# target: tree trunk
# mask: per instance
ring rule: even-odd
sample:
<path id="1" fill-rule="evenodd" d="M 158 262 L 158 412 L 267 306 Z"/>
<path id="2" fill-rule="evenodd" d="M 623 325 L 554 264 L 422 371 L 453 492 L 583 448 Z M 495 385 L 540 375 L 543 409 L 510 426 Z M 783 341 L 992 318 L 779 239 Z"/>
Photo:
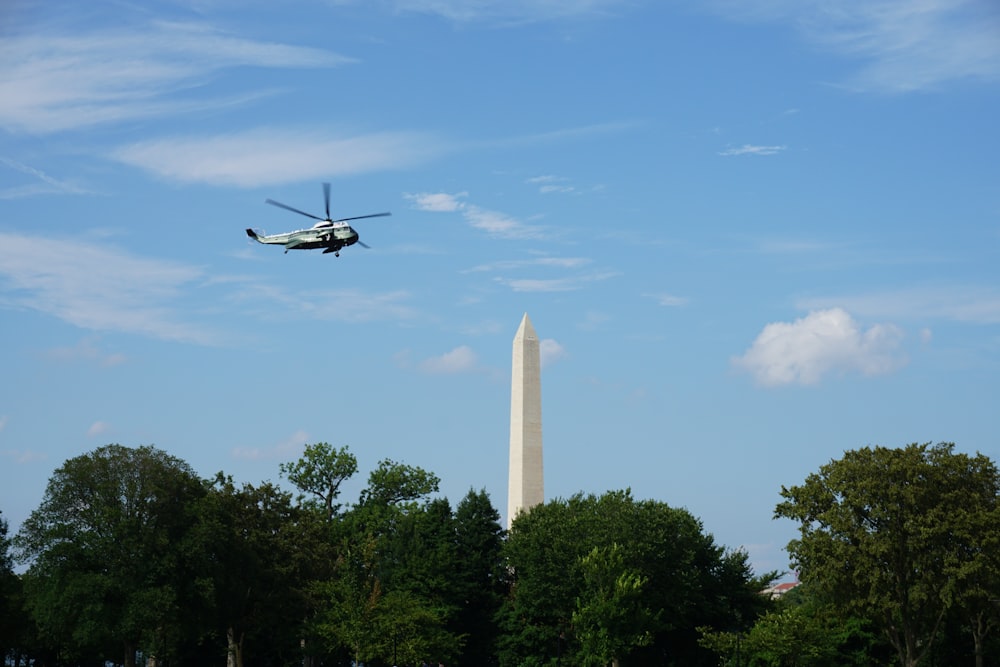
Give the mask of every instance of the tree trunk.
<path id="1" fill-rule="evenodd" d="M 134 644 L 126 642 L 124 646 L 124 661 L 123 663 L 124 667 L 136 667 L 135 661 L 136 655 L 136 648 Z"/>
<path id="2" fill-rule="evenodd" d="M 227 629 L 227 667 L 243 667 L 244 658 L 243 651 L 245 634 L 240 633 L 238 642 L 236 638 L 236 632 L 232 626 Z"/>
<path id="3" fill-rule="evenodd" d="M 984 663 L 983 646 L 983 642 L 988 630 L 988 622 L 984 625 L 984 614 L 980 611 L 972 620 L 971 626 L 973 635 L 975 654 L 975 663 L 976 667 L 983 667 Z"/>

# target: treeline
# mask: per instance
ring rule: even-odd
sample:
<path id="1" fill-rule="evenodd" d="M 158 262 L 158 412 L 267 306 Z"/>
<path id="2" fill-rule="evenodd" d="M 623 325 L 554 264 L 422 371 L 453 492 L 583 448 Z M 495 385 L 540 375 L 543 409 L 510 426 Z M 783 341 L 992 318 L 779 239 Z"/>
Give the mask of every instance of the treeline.
<path id="1" fill-rule="evenodd" d="M 348 448 L 308 444 L 301 459 L 278 467 L 296 492 L 269 483 L 239 485 L 223 473 L 203 480 L 183 461 L 153 447 L 110 445 L 67 461 L 51 476 L 41 504 L 12 537 L 0 516 L 0 648 L 8 665 L 161 667 L 210 665 L 215 667 L 371 665 L 511 667 L 725 665 L 792 666 L 992 664 L 1000 646 L 993 634 L 1000 619 L 1000 485 L 993 461 L 954 453 L 952 444 L 857 450 L 825 466 L 801 485 L 783 489 L 774 515 L 800 521 L 801 535 L 788 548 L 804 584 L 777 602 L 760 593 L 779 573 L 754 574 L 744 551 L 722 548 L 690 512 L 619 491 L 552 500 L 518 517 L 508 533 L 485 491 L 471 490 L 455 507 L 437 494 L 439 479 L 431 472 L 386 459 L 377 465 L 354 503 L 341 500 L 340 485 L 359 471 Z M 15 562 L 28 566 L 15 575 Z"/>

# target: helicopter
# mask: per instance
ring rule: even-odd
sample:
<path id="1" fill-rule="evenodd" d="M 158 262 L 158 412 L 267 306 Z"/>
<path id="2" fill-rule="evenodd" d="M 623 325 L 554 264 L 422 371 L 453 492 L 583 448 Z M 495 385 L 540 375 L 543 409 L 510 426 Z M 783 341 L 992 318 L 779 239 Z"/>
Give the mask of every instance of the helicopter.
<path id="1" fill-rule="evenodd" d="M 344 218 L 333 220 L 330 214 L 330 183 L 323 183 L 326 217 L 324 218 L 308 213 L 268 198 L 265 203 L 294 212 L 319 221 L 310 228 L 270 235 L 259 233 L 251 228 L 246 229 L 247 236 L 263 244 L 284 245 L 286 254 L 290 249 L 314 249 L 323 248 L 323 254 L 332 253 L 338 258 L 341 249 L 356 243 L 367 249 L 371 247 L 360 241 L 358 233 L 349 225 L 347 221 L 392 215 L 387 212 Z"/>

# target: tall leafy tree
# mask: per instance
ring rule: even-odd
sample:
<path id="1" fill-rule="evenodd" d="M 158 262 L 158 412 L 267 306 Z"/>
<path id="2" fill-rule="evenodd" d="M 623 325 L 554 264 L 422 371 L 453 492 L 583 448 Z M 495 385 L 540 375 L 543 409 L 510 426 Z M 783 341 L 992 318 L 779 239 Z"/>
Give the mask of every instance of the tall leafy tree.
<path id="1" fill-rule="evenodd" d="M 294 462 L 279 464 L 279 470 L 300 492 L 300 500 L 304 505 L 319 509 L 330 519 L 340 512 L 341 506 L 337 501 L 342 483 L 354 475 L 358 470 L 356 457 L 349 451 L 347 446 L 336 448 L 325 442 L 306 445 L 302 458 Z"/>
<path id="2" fill-rule="evenodd" d="M 252 656 L 250 663 L 289 658 L 297 653 L 302 622 L 306 615 L 305 581 L 311 563 L 302 561 L 311 545 L 316 548 L 319 537 L 309 532 L 308 514 L 292 504 L 291 495 L 269 483 L 236 485 L 231 478 L 219 472 L 202 504 L 201 526 L 205 556 L 204 572 L 211 575 L 217 632 L 225 639 L 227 663 L 230 667 L 243 667 L 246 654 Z"/>
<path id="3" fill-rule="evenodd" d="M 498 632 L 495 618 L 501 607 L 506 586 L 506 570 L 502 567 L 501 552 L 505 533 L 500 523 L 500 515 L 485 490 L 476 491 L 470 490 L 456 507 L 454 520 L 455 530 L 456 557 L 451 574 L 459 610 L 449 626 L 456 635 L 465 639 L 459 663 L 487 667 L 496 664 L 496 645 Z"/>
<path id="4" fill-rule="evenodd" d="M 783 489 L 774 515 L 800 522 L 800 537 L 787 546 L 803 581 L 811 583 L 845 609 L 875 622 L 893 646 L 902 667 L 915 667 L 931 649 L 948 611 L 967 596 L 977 578 L 972 575 L 989 567 L 980 557 L 982 544 L 975 536 L 986 530 L 996 535 L 995 511 L 999 489 L 997 467 L 986 456 L 955 453 L 953 443 L 912 444 L 902 448 L 869 447 L 846 452 L 843 458 L 829 462 L 799 485 Z"/>
<path id="5" fill-rule="evenodd" d="M 15 539 L 21 561 L 31 564 L 25 579 L 26 602 L 44 637 L 66 651 L 109 658 L 115 653 L 126 667 L 134 667 L 137 650 L 142 649 L 148 656 L 168 654 L 182 631 L 207 605 L 187 551 L 189 532 L 196 519 L 195 502 L 205 494 L 205 487 L 186 463 L 151 446 L 133 448 L 109 445 L 65 462 L 50 478 L 40 507 L 31 513 Z"/>
<path id="6" fill-rule="evenodd" d="M 363 662 L 404 660 L 412 663 L 433 655 L 447 657 L 457 655 L 458 641 L 445 627 L 453 611 L 448 570 L 452 566 L 454 544 L 451 511 L 447 501 L 427 501 L 427 496 L 438 489 L 439 479 L 432 473 L 416 467 L 385 459 L 370 473 L 368 483 L 356 504 L 337 518 L 331 533 L 336 536 L 337 556 L 332 574 L 313 587 L 318 611 L 312 628 L 335 651 L 346 650 L 352 660 Z"/>
<path id="7" fill-rule="evenodd" d="M 383 459 L 369 475 L 368 485 L 361 493 L 358 504 L 359 508 L 367 508 L 377 511 L 387 508 L 406 511 L 415 507 L 419 500 L 426 497 L 430 494 L 438 491 L 440 480 L 435 474 L 418 467 L 396 462 L 390 459 Z"/>
<path id="8" fill-rule="evenodd" d="M 568 660 L 574 665 L 593 659 L 595 640 L 603 632 L 605 645 L 629 654 L 614 656 L 633 665 L 705 664 L 714 657 L 698 645 L 697 626 L 732 627 L 740 617 L 753 618 L 762 598 L 748 592 L 760 586 L 741 558 L 733 557 L 702 530 L 701 523 L 685 510 L 672 508 L 658 501 L 636 501 L 627 490 L 607 493 L 600 497 L 579 495 L 538 506 L 514 520 L 503 554 L 513 579 L 511 593 L 501 613 L 502 629 L 500 656 L 502 665 L 545 664 Z M 624 623 L 600 625 L 590 611 L 615 594 L 647 634 L 636 634 Z M 621 589 L 611 589 L 612 573 L 616 587 L 621 577 Z M 621 547 L 612 559 L 615 543 Z M 599 554 L 588 560 L 596 547 Z"/>

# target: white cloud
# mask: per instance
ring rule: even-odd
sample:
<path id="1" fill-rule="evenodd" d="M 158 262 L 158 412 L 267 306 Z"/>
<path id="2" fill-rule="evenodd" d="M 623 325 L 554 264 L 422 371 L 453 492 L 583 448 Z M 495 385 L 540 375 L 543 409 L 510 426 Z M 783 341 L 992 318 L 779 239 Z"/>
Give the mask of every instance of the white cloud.
<path id="1" fill-rule="evenodd" d="M 160 339 L 212 345 L 219 340 L 215 333 L 184 321 L 173 304 L 184 287 L 204 278 L 202 271 L 195 267 L 162 260 L 138 257 L 117 249 L 80 242 L 0 232 L 0 279 L 7 287 L 0 296 L 0 304 L 36 310 L 54 316 L 78 327 L 95 331 L 116 331 L 143 335 Z"/>
<path id="2" fill-rule="evenodd" d="M 459 200 L 467 196 L 467 192 L 456 193 L 458 194 L 438 193 L 407 194 L 405 197 L 415 202 L 417 210 L 435 212 L 454 212 L 460 210 L 465 204 Z"/>
<path id="3" fill-rule="evenodd" d="M 493 236 L 509 239 L 535 239 L 544 237 L 541 228 L 525 224 L 514 218 L 502 213 L 480 208 L 476 206 L 468 205 L 462 209 L 466 220 L 473 227 L 484 231 Z"/>
<path id="4" fill-rule="evenodd" d="M 233 104 L 258 95 L 242 93 L 231 99 L 212 98 L 199 100 L 183 97 L 190 89 L 204 86 L 218 70 L 246 66 L 276 68 L 331 67 L 355 61 L 321 49 L 247 40 L 229 35 L 202 24 L 161 22 L 80 34 L 62 34 L 43 31 L 34 26 L 24 34 L 6 35 L 0 43 L 0 127 L 39 134 Z"/>
<path id="5" fill-rule="evenodd" d="M 110 430 L 110 425 L 102 421 L 95 421 L 88 429 L 86 435 L 91 438 L 104 434 Z"/>
<path id="6" fill-rule="evenodd" d="M 456 348 L 440 356 L 428 358 L 419 363 L 419 367 L 423 372 L 434 374 L 457 374 L 476 370 L 478 361 L 477 356 L 471 348 L 463 345 Z"/>
<path id="7" fill-rule="evenodd" d="M 791 323 L 781 322 L 768 324 L 743 356 L 732 359 L 735 366 L 751 373 L 759 384 L 770 386 L 790 384 L 816 385 L 827 373 L 856 371 L 866 375 L 884 374 L 892 371 L 907 363 L 898 348 L 903 332 L 893 325 L 877 324 L 863 331 L 847 312 L 839 308 L 815 311 Z"/>
<path id="8" fill-rule="evenodd" d="M 778 146 L 756 145 L 744 144 L 743 146 L 727 149 L 718 153 L 719 155 L 724 156 L 755 155 L 773 155 L 786 150 L 786 146 Z"/>
<path id="9" fill-rule="evenodd" d="M 257 128 L 236 133 L 203 137 L 177 137 L 137 143 L 119 148 L 112 153 L 113 158 L 129 165 L 144 169 L 162 178 L 174 181 L 248 187 L 333 177 L 410 166 L 432 158 L 443 148 L 428 135 L 404 132 L 385 132 L 349 137 L 334 136 L 324 130 L 298 130 Z"/>
<path id="10" fill-rule="evenodd" d="M 568 354 L 564 347 L 554 339 L 543 339 L 539 341 L 540 355 L 540 363 L 543 368 L 568 357 Z"/>

